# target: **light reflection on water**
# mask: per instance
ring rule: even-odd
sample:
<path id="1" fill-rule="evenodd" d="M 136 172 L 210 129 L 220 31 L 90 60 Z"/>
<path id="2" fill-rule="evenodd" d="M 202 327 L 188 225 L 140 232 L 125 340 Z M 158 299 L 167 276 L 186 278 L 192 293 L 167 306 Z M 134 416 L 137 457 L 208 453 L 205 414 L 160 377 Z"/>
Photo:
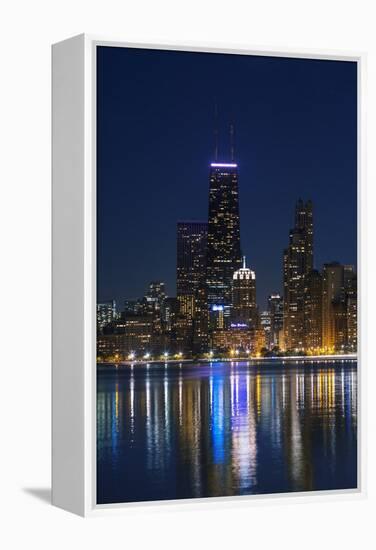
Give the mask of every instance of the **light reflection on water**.
<path id="1" fill-rule="evenodd" d="M 101 503 L 264 493 L 350 488 L 356 487 L 357 372 L 355 362 L 334 362 L 324 365 L 276 363 L 258 366 L 240 362 L 197 365 L 139 366 L 117 370 L 106 367 L 99 370 L 97 386 L 97 501 Z"/>

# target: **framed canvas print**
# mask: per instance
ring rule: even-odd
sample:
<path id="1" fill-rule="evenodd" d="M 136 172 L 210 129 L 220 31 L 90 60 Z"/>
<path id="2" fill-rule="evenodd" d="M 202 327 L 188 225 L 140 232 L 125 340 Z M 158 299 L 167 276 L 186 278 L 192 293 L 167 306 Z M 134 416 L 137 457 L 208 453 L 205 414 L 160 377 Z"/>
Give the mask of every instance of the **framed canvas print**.
<path id="1" fill-rule="evenodd" d="M 228 497 L 248 503 L 259 498 L 354 498 L 364 493 L 363 439 L 364 373 L 359 357 L 363 345 L 361 321 L 363 263 L 360 236 L 362 148 L 361 140 L 363 56 L 359 55 L 239 50 L 218 46 L 142 45 L 113 42 L 82 35 L 53 45 L 53 504 L 84 516 L 135 503 L 190 502 L 206 505 Z"/>

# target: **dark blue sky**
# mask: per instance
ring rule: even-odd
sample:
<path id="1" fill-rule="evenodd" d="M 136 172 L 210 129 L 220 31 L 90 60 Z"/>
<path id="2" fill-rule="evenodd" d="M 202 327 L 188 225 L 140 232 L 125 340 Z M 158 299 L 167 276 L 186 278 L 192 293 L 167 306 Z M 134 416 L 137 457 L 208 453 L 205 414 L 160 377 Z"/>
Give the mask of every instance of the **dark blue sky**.
<path id="1" fill-rule="evenodd" d="M 294 207 L 297 198 L 312 199 L 314 207 L 314 255 L 316 268 L 331 260 L 356 264 L 357 140 L 357 63 L 253 56 L 175 52 L 107 47 L 99 47 L 97 67 L 97 107 L 98 301 L 115 298 L 121 306 L 124 299 L 142 297 L 150 280 L 165 280 L 169 296 L 176 296 L 176 221 L 187 219 L 207 219 L 208 203 L 209 165 L 213 158 L 214 103 L 219 105 L 220 159 L 229 160 L 228 126 L 231 120 L 235 121 L 236 145 L 235 156 L 239 166 L 241 244 L 249 266 L 256 271 L 258 303 L 263 307 L 268 293 L 282 290 L 282 253 L 288 242 L 288 232 L 293 223 Z"/>

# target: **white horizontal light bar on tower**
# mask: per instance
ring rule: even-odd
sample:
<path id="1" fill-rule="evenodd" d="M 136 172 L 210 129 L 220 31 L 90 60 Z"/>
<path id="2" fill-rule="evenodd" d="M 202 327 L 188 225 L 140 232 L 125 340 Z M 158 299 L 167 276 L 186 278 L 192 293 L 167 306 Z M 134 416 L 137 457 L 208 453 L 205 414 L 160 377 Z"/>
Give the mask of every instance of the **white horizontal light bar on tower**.
<path id="1" fill-rule="evenodd" d="M 237 166 L 237 164 L 233 163 L 211 163 L 211 167 L 231 167 L 236 168 Z"/>

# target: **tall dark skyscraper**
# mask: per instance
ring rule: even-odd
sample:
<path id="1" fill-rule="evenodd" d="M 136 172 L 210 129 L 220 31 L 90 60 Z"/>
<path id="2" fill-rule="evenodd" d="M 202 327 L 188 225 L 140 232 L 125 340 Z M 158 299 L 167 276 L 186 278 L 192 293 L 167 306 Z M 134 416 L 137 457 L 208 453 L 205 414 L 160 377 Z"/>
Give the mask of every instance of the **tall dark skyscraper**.
<path id="1" fill-rule="evenodd" d="M 316 270 L 312 270 L 305 276 L 304 289 L 304 343 L 305 351 L 308 351 L 312 353 L 319 353 L 322 347 L 322 298 L 323 294 L 322 287 L 322 276 L 320 272 Z"/>
<path id="2" fill-rule="evenodd" d="M 233 162 L 227 163 L 213 162 L 210 168 L 209 207 L 208 224 L 207 261 L 206 282 L 208 307 L 210 312 L 219 307 L 228 308 L 231 303 L 233 273 L 241 268 L 240 226 L 239 209 L 238 180 L 238 165 Z"/>
<path id="3" fill-rule="evenodd" d="M 352 266 L 345 266 L 344 287 L 346 300 L 347 318 L 347 351 L 353 353 L 357 351 L 357 280 L 357 276 Z"/>
<path id="4" fill-rule="evenodd" d="M 179 304 L 179 312 L 184 315 L 192 317 L 194 316 L 196 294 L 200 284 L 205 280 L 206 268 L 206 260 L 207 238 L 208 226 L 207 222 L 199 221 L 182 221 L 177 223 L 177 297 Z"/>
<path id="5" fill-rule="evenodd" d="M 284 252 L 284 264 L 283 268 L 284 282 L 284 344 L 286 349 L 298 351 L 304 349 L 304 284 L 306 275 L 313 269 L 313 225 L 312 202 L 308 200 L 305 204 L 300 198 L 296 203 L 295 214 L 295 224 L 294 228 L 290 230 L 289 239 L 289 246 Z"/>
<path id="6" fill-rule="evenodd" d="M 339 318 L 339 312 L 342 307 L 343 298 L 344 276 L 344 266 L 338 262 L 324 263 L 323 270 L 323 286 L 322 309 L 322 345 L 327 352 L 334 352 L 336 345 L 335 317 Z"/>
<path id="7" fill-rule="evenodd" d="M 296 204 L 295 215 L 295 229 L 300 232 L 304 240 L 304 253 L 302 256 L 302 269 L 305 274 L 310 272 L 313 268 L 313 212 L 312 201 L 308 200 L 305 204 L 302 199 L 299 199 Z"/>
<path id="8" fill-rule="evenodd" d="M 178 314 L 176 318 L 176 324 L 182 328 L 181 346 L 183 350 L 190 346 L 197 351 L 205 351 L 207 344 L 207 307 L 205 286 L 208 224 L 202 221 L 182 221 L 177 223 L 177 292 Z"/>

